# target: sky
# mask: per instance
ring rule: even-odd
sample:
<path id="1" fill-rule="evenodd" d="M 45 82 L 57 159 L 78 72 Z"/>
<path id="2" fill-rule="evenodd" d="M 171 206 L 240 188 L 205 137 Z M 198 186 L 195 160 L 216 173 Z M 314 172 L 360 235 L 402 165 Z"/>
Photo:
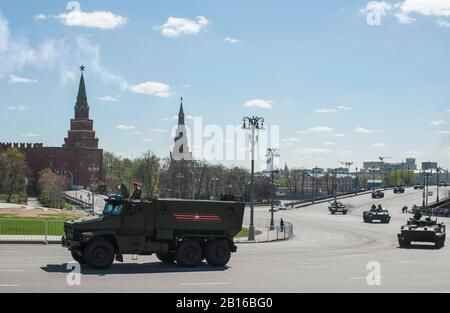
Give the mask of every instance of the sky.
<path id="1" fill-rule="evenodd" d="M 176 0 L 152 1 L 96 0 L 73 2 L 42 0 L 0 0 L 0 142 L 41 142 L 48 146 L 61 146 L 67 133 L 75 104 L 81 65 L 86 65 L 85 77 L 88 99 L 95 130 L 102 149 L 127 157 L 136 157 L 150 149 L 163 158 L 169 156 L 181 96 L 184 104 L 188 127 L 201 135 L 202 142 L 191 139 L 195 157 L 229 165 L 249 166 L 249 162 L 238 157 L 242 147 L 236 146 L 237 139 L 218 136 L 234 125 L 238 138 L 248 139 L 245 131 L 239 129 L 243 116 L 259 116 L 265 119 L 266 131 L 259 135 L 260 143 L 267 137 L 272 138 L 265 146 L 280 147 L 280 164 L 292 167 L 337 167 L 342 160 L 360 166 L 365 161 L 376 160 L 380 156 L 392 157 L 391 162 L 400 162 L 410 156 L 419 161 L 437 161 L 443 168 L 450 168 L 450 57 L 450 0 L 399 0 L 395 2 L 335 1 L 248 0 L 244 1 Z M 234 146 L 236 154 L 229 152 Z"/>

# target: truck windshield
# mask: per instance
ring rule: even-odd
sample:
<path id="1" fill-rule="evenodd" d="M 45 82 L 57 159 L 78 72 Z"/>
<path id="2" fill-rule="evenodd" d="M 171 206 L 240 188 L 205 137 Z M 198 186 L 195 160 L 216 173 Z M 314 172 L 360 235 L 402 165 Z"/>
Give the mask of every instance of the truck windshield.
<path id="1" fill-rule="evenodd" d="M 103 213 L 103 215 L 108 216 L 120 216 L 121 213 L 123 209 L 123 205 L 122 204 L 112 203 L 107 203 L 104 208 Z"/>

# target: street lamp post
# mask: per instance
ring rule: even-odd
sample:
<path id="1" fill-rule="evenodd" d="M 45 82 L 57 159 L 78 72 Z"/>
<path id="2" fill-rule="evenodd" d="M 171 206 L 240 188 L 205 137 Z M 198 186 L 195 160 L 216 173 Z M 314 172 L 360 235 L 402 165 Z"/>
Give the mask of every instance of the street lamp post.
<path id="1" fill-rule="evenodd" d="M 425 170 L 422 170 L 423 182 L 423 208 L 425 208 L 426 204 L 426 181 Z"/>
<path id="2" fill-rule="evenodd" d="M 178 173 L 176 177 L 178 178 L 180 182 L 179 183 L 179 199 L 182 199 L 182 181 L 184 178 L 184 177 L 183 173 Z"/>
<path id="3" fill-rule="evenodd" d="M 274 174 L 276 174 L 280 172 L 274 168 L 274 158 L 280 156 L 279 151 L 279 149 L 273 148 L 268 148 L 267 151 L 266 157 L 270 157 L 271 159 L 271 166 L 270 170 L 271 178 L 271 213 L 270 230 L 274 230 L 275 229 L 274 220 L 274 196 L 275 192 L 274 179 Z"/>
<path id="4" fill-rule="evenodd" d="M 96 164 L 92 164 L 88 169 L 88 170 L 91 174 L 91 184 L 92 202 L 92 212 L 95 212 L 95 208 L 94 193 L 94 188 L 93 184 L 95 179 L 96 172 L 100 171 L 99 170 L 99 168 Z"/>
<path id="5" fill-rule="evenodd" d="M 441 168 L 438 167 L 437 170 L 437 193 L 436 202 L 439 202 L 440 201 L 439 188 L 440 180 L 439 182 L 439 177 L 441 169 Z"/>
<path id="6" fill-rule="evenodd" d="M 250 219 L 249 232 L 248 241 L 255 241 L 254 214 L 254 185 L 255 179 L 254 175 L 255 157 L 256 134 L 257 130 L 264 129 L 264 119 L 260 117 L 252 116 L 254 117 L 243 117 L 243 130 L 251 130 L 251 173 L 250 196 Z"/>

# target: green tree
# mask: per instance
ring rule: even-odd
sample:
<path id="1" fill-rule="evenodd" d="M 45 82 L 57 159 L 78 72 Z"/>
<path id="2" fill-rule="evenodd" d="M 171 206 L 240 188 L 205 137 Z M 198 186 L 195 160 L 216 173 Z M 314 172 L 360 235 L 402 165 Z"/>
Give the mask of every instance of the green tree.
<path id="1" fill-rule="evenodd" d="M 14 194 L 24 195 L 26 192 L 27 178 L 30 172 L 27 164 L 25 155 L 15 148 L 6 150 L 8 151 L 0 154 L 0 193 L 6 193 L 6 202 L 10 203 Z"/>

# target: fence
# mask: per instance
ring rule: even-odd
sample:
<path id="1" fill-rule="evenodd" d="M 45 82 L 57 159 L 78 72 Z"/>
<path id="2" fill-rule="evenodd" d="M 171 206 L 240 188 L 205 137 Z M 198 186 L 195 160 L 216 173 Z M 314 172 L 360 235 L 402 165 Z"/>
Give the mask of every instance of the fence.
<path id="1" fill-rule="evenodd" d="M 256 242 L 267 242 L 284 240 L 288 240 L 294 237 L 294 228 L 292 223 L 284 221 L 282 226 L 281 220 L 274 220 L 274 225 L 272 229 L 270 219 L 254 219 L 254 225 L 256 230 L 255 239 Z M 247 238 L 241 237 L 243 238 L 235 238 L 235 242 L 239 243 L 248 242 Z M 250 221 L 248 217 L 246 217 L 243 224 L 245 228 L 250 225 Z"/>
<path id="2" fill-rule="evenodd" d="M 63 235 L 64 231 L 64 222 L 57 220 L 27 219 L 0 219 L 0 242 L 19 242 L 23 241 L 30 242 L 40 242 L 47 243 L 50 241 L 59 241 Z"/>

